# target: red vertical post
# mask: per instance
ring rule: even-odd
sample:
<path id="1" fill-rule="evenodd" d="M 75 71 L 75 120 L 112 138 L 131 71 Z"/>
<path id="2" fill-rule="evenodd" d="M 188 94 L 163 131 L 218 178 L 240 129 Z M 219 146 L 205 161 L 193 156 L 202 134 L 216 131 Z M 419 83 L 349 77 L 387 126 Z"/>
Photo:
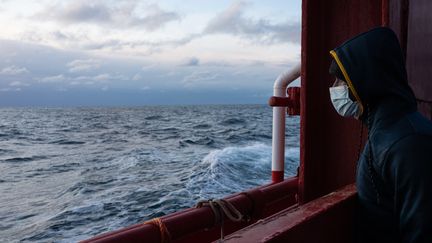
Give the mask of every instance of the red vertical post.
<path id="1" fill-rule="evenodd" d="M 382 18 L 381 23 L 382 21 L 382 26 L 389 26 L 389 0 L 382 0 L 382 8 L 381 6 L 382 12 Z"/>
<path id="2" fill-rule="evenodd" d="M 324 1 L 302 0 L 302 51 L 301 58 L 302 62 L 301 75 L 301 128 L 300 147 L 299 202 L 302 204 L 335 190 L 343 186 L 354 182 L 357 156 L 357 152 L 363 141 L 360 141 L 360 122 L 354 119 L 341 118 L 334 110 L 330 102 L 328 89 L 334 80 L 328 73 L 328 68 L 331 61 L 329 51 L 341 44 L 346 40 L 354 36 L 377 26 L 382 26 L 382 1 L 346 0 L 328 0 Z"/>
<path id="3" fill-rule="evenodd" d="M 287 113 L 289 116 L 300 115 L 300 92 L 301 88 L 299 87 L 289 87 L 287 90 L 288 97 L 290 101 L 290 104 L 287 109 Z"/>

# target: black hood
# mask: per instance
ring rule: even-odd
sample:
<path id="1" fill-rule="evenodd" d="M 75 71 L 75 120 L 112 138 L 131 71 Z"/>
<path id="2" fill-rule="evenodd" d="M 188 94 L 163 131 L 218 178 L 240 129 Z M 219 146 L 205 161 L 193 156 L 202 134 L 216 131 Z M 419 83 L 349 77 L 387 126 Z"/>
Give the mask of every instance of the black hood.
<path id="1" fill-rule="evenodd" d="M 399 107 L 403 106 L 410 110 L 416 110 L 416 100 L 412 90 L 408 85 L 404 59 L 397 37 L 391 29 L 384 27 L 378 27 L 352 38 L 330 52 L 330 53 L 338 65 L 354 96 L 361 106 L 363 116 L 366 105 L 373 109 L 385 100 L 391 99 L 398 103 Z"/>

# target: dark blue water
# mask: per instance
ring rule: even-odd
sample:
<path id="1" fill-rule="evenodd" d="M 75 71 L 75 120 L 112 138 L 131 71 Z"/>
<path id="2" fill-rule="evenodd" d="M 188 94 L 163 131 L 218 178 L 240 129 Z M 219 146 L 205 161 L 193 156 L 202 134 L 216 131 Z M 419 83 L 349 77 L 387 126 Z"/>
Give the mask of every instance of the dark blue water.
<path id="1" fill-rule="evenodd" d="M 36 108 L 0 109 L 0 242 L 74 242 L 104 232 L 127 226 L 193 206 L 198 200 L 221 197 L 269 182 L 271 167 L 271 128 L 272 112 L 270 107 L 258 105 L 240 105 L 216 106 L 186 106 L 126 108 Z M 299 118 L 287 118 L 287 137 L 286 176 L 294 175 L 298 166 L 299 150 Z"/>

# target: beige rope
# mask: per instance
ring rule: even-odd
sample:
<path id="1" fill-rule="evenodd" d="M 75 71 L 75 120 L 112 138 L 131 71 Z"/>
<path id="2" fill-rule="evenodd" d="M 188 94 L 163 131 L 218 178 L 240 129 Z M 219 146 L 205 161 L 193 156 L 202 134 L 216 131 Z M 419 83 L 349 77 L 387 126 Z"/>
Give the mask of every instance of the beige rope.
<path id="1" fill-rule="evenodd" d="M 206 201 L 201 201 L 197 203 L 196 208 L 200 208 L 204 206 L 210 206 L 215 216 L 214 225 L 221 225 L 221 237 L 219 242 L 222 242 L 224 238 L 224 229 L 223 224 L 224 220 L 224 215 L 229 219 L 232 221 L 237 222 L 244 221 L 248 221 L 251 219 L 250 218 L 244 215 L 239 211 L 228 201 L 224 199 L 217 199 L 215 200 L 211 199 Z"/>
<path id="2" fill-rule="evenodd" d="M 171 236 L 166 226 L 160 218 L 154 218 L 152 219 L 147 221 L 142 224 L 148 224 L 156 226 L 159 229 L 160 233 L 161 243 L 167 243 L 171 242 Z"/>

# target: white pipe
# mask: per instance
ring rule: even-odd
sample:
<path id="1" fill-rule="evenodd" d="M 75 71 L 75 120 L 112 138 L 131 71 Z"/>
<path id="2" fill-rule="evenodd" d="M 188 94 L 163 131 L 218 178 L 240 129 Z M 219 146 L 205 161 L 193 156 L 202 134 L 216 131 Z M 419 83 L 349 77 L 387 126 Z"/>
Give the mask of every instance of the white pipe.
<path id="1" fill-rule="evenodd" d="M 273 116 L 272 139 L 272 182 L 279 182 L 283 180 L 284 169 L 285 147 L 285 127 L 286 107 L 273 107 Z M 282 73 L 276 80 L 274 84 L 274 96 L 283 97 L 287 97 L 287 88 L 290 83 L 297 79 L 300 75 L 300 71 L 301 67 L 300 63 L 293 67 L 290 71 Z"/>

